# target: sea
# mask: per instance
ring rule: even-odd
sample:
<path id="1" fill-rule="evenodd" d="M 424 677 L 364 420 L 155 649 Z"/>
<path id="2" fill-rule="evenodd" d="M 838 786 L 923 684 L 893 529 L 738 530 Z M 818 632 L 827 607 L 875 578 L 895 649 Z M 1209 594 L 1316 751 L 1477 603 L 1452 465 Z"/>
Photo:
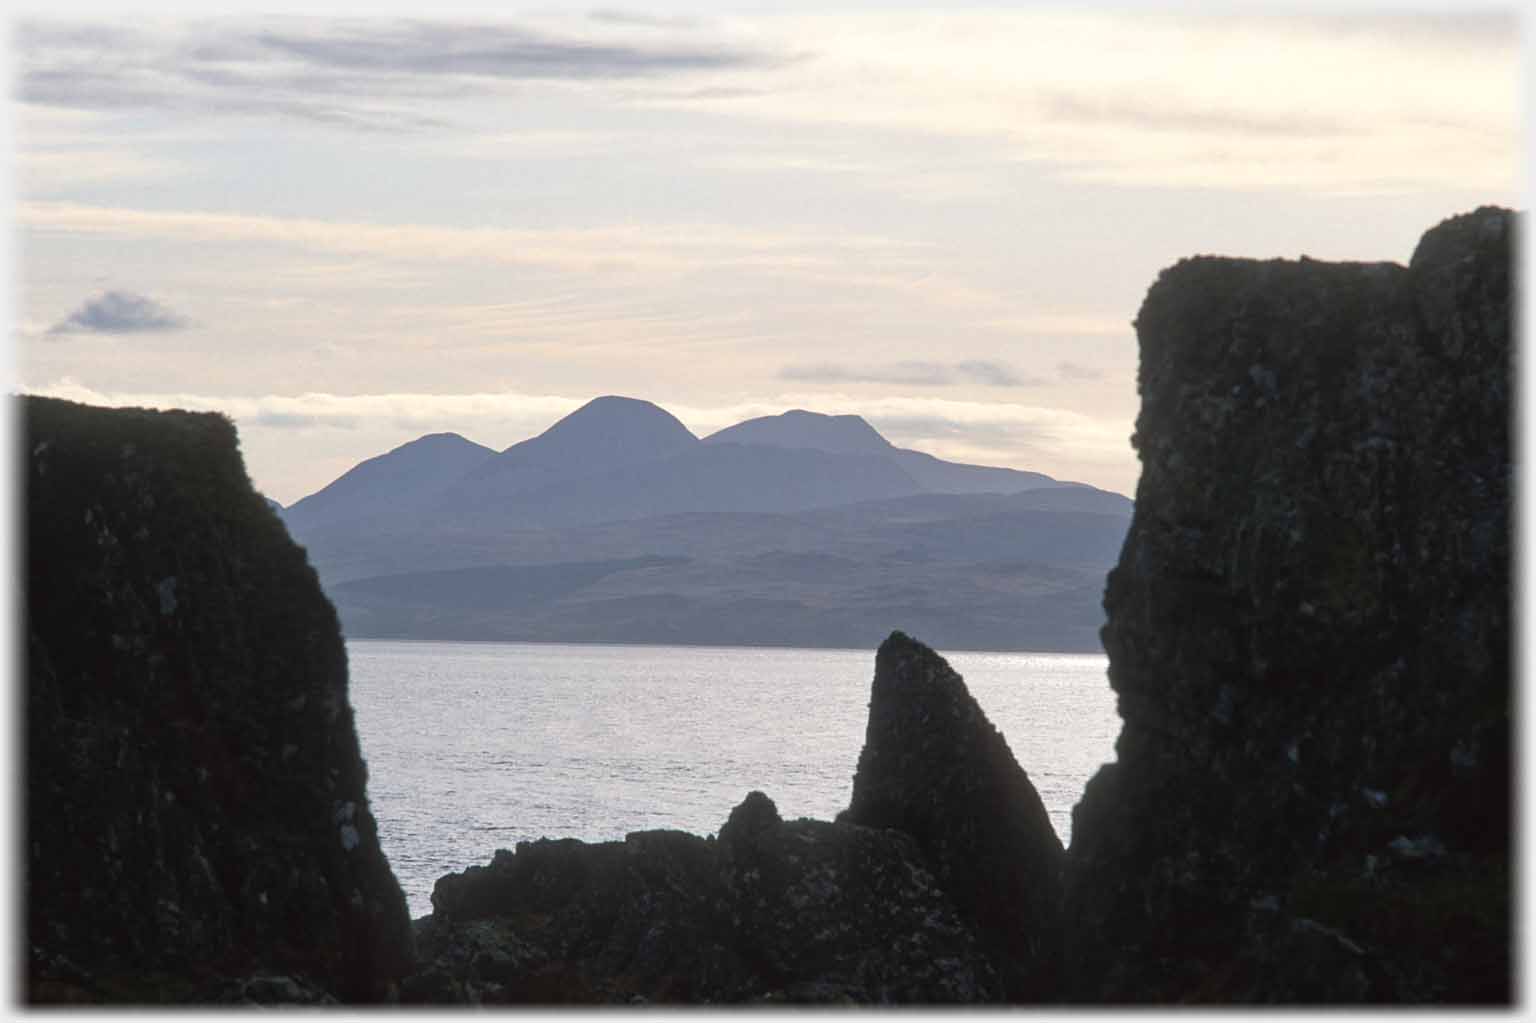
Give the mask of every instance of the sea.
<path id="1" fill-rule="evenodd" d="M 731 811 L 754 788 L 768 794 L 784 818 L 830 819 L 847 806 L 865 729 L 874 665 L 873 650 L 349 640 L 351 693 L 381 844 L 405 892 L 413 918 L 431 913 L 430 894 L 438 877 L 488 862 L 496 850 L 543 837 L 617 841 L 632 831 L 668 828 L 704 835 L 716 833 Z M 1120 725 L 1103 655 L 943 651 L 1035 785 L 1064 844 L 1071 841 L 1071 809 L 1100 765 L 1112 761 Z"/>

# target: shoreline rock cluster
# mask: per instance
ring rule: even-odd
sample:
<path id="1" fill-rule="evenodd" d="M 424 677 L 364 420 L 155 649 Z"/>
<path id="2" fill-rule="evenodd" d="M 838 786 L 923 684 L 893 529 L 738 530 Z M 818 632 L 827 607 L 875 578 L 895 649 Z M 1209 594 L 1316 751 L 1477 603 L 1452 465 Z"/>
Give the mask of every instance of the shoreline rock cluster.
<path id="1" fill-rule="evenodd" d="M 335 615 L 303 553 L 245 476 L 232 423 L 214 414 L 100 409 L 59 400 L 23 399 L 22 440 L 26 447 L 26 921 L 28 1001 L 70 1002 L 376 1001 L 389 999 L 414 960 L 410 924 L 398 884 L 380 848 L 347 691 L 346 654 Z"/>
<path id="2" fill-rule="evenodd" d="M 1144 464 L 1132 526 L 1106 590 L 1105 645 L 1123 724 L 1116 763 L 1100 770 L 1076 808 L 1066 896 L 1071 997 L 1122 1001 L 1467 1002 L 1508 1000 L 1511 991 L 1510 524 L 1511 259 L 1518 218 L 1488 207 L 1444 222 L 1424 235 L 1408 266 L 1192 258 L 1162 273 L 1139 313 L 1142 407 L 1134 439 Z"/>
<path id="3" fill-rule="evenodd" d="M 656 830 L 605 843 L 535 841 L 437 882 L 433 914 L 412 924 L 378 843 L 346 690 L 345 647 L 312 569 L 244 475 L 231 425 L 220 417 L 24 400 L 27 471 L 27 999 L 32 1002 L 787 1003 L 1508 1003 L 1512 998 L 1510 535 L 1511 271 L 1518 217 L 1485 207 L 1428 231 L 1408 266 L 1191 258 L 1162 273 L 1138 314 L 1143 405 L 1135 440 L 1144 464 L 1131 531 L 1106 588 L 1104 642 L 1124 724 L 1116 751 L 1075 808 L 1073 847 L 1063 850 L 1025 773 L 942 656 L 897 632 L 877 652 L 868 729 L 848 809 L 834 821 L 783 821 L 767 794 L 751 792 L 712 838 Z"/>

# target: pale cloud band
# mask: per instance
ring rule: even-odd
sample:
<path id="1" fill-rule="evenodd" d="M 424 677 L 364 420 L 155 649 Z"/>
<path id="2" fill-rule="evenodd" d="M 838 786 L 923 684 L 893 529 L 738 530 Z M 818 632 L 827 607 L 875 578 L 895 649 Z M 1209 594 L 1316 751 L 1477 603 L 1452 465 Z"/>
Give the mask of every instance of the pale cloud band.
<path id="1" fill-rule="evenodd" d="M 1509 190 L 1519 174 L 1520 44 L 1518 19 L 1503 11 L 1473 11 L 1436 17 L 1413 11 L 1346 17 L 1080 11 L 1029 9 L 760 15 L 679 21 L 638 17 L 530 15 L 475 24 L 382 20 L 262 19 L 108 27 L 24 20 L 17 31 L 19 98 L 30 107 L 110 113 L 140 107 L 174 115 L 260 114 L 355 128 L 456 133 L 469 145 L 488 125 L 444 121 L 444 100 L 507 98 L 513 89 L 573 89 L 614 107 L 654 106 L 803 123 L 991 139 L 1015 161 L 1049 164 L 1068 180 L 1136 186 L 1306 190 L 1322 194 L 1395 193 L 1443 187 Z"/>
<path id="2" fill-rule="evenodd" d="M 668 272 L 750 266 L 838 268 L 850 257 L 879 258 L 885 263 L 915 266 L 922 244 L 885 237 L 800 230 L 757 230 L 721 225 L 633 225 L 585 229 L 533 229 L 448 227 L 420 224 L 380 224 L 195 211 L 152 210 L 105 207 L 59 201 L 19 202 L 15 214 L 19 224 L 38 231 L 122 237 L 200 241 L 264 243 L 403 260 L 497 262 L 586 272 L 639 270 Z"/>
<path id="3" fill-rule="evenodd" d="M 784 367 L 778 373 L 781 379 L 811 383 L 873 383 L 928 387 L 944 387 L 959 384 L 977 384 L 990 387 L 1026 387 L 1039 386 L 1047 382 L 1041 378 L 1022 375 L 1006 364 L 991 360 L 965 360 L 952 363 L 925 361 L 902 361 L 864 366 L 854 366 L 838 363 L 791 364 Z"/>
<path id="4" fill-rule="evenodd" d="M 105 406 L 132 406 L 221 412 L 241 428 L 252 478 L 289 502 L 324 485 L 353 463 L 426 433 L 453 431 L 498 450 L 540 432 L 590 399 L 511 392 L 450 394 L 404 393 L 353 395 L 325 394 L 219 396 L 184 393 L 107 393 L 67 379 L 30 393 Z M 1116 419 L 1099 419 L 1065 409 L 1023 404 L 902 396 L 871 398 L 848 394 L 784 393 L 771 400 L 712 406 L 682 404 L 647 395 L 632 395 L 656 401 L 701 437 L 743 420 L 799 408 L 826 414 L 860 414 L 898 446 L 912 447 L 955 460 L 1029 469 L 1131 492 L 1138 470 L 1127 442 L 1132 424 Z M 355 434 L 350 461 L 331 459 L 326 475 L 297 478 L 286 464 L 266 464 L 257 453 L 266 447 L 262 437 L 275 431 L 287 434 L 303 431 L 317 447 L 338 433 Z"/>

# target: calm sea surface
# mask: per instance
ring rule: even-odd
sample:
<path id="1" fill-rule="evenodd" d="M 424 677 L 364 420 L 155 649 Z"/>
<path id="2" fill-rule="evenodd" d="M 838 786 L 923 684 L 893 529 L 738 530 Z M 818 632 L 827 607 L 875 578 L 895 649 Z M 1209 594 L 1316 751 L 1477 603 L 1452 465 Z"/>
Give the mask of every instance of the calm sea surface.
<path id="1" fill-rule="evenodd" d="M 874 651 L 766 648 L 621 646 L 357 640 L 349 642 L 352 698 L 384 850 L 404 889 L 414 918 L 430 912 L 430 892 L 438 876 L 487 862 L 495 850 L 545 836 L 611 841 L 638 829 L 677 828 L 702 835 L 715 832 L 751 789 L 766 791 L 784 817 L 830 819 L 846 806 L 864 735 Z M 1102 655 L 945 652 L 1040 793 L 1059 836 L 1070 841 L 1070 810 L 1100 763 L 1113 760 L 1119 722 Z"/>

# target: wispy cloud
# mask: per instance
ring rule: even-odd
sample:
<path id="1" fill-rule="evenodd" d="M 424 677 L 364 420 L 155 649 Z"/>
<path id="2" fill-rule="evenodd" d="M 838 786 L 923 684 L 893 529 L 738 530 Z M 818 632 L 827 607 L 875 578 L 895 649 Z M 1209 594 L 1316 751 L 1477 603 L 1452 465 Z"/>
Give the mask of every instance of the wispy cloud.
<path id="1" fill-rule="evenodd" d="M 210 241 L 261 242 L 378 257 L 434 261 L 487 261 L 595 272 L 638 270 L 674 271 L 756 266 L 835 269 L 878 256 L 883 262 L 914 262 L 923 245 L 879 236 L 787 229 L 775 230 L 716 225 L 633 225 L 585 229 L 460 228 L 415 224 L 378 224 L 193 211 L 170 211 L 100 207 L 74 203 L 38 201 L 18 204 L 17 222 L 40 231 Z"/>
<path id="2" fill-rule="evenodd" d="M 1040 378 L 1022 376 L 1004 363 L 988 360 L 966 360 L 954 364 L 954 370 L 961 377 L 972 382 L 998 387 L 1034 386 L 1044 382 Z"/>
<path id="3" fill-rule="evenodd" d="M 149 157 L 131 151 L 110 149 L 96 145 L 21 152 L 15 157 L 18 183 L 22 190 L 34 194 L 66 190 L 84 183 L 111 181 L 165 180 L 183 173 L 183 168 L 171 160 Z"/>
<path id="4" fill-rule="evenodd" d="M 1090 381 L 1103 380 L 1106 376 L 1105 371 L 1099 368 L 1086 366 L 1070 361 L 1063 361 L 1058 363 L 1057 370 L 1061 378 L 1068 380 Z"/>
<path id="5" fill-rule="evenodd" d="M 468 110 L 475 100 L 525 98 L 530 89 L 574 89 L 602 104 L 665 107 L 818 125 L 988 139 L 1010 160 L 1046 166 L 1068 180 L 1133 186 L 1308 190 L 1321 193 L 1513 188 L 1519 168 L 1520 76 L 1518 21 L 1506 12 L 1317 15 L 1163 14 L 1035 9 L 841 13 L 678 19 L 605 11 L 455 23 L 419 20 L 281 18 L 98 25 L 26 19 L 15 30 L 16 95 L 25 105 L 107 112 L 142 109 L 181 114 L 261 114 L 350 129 L 411 131 L 461 128 L 465 139 L 491 127 Z M 996 177 L 963 171 L 897 176 L 917 196 L 943 200 L 996 191 Z M 836 172 L 886 187 L 887 176 L 824 158 L 797 163 L 789 156 L 789 169 Z"/>
<path id="6" fill-rule="evenodd" d="M 1039 378 L 1020 375 L 1010 367 L 1000 362 L 987 360 L 967 360 L 951 363 L 920 361 L 900 361 L 862 366 L 834 363 L 793 364 L 782 367 L 778 374 L 781 379 L 817 383 L 872 383 L 927 387 L 940 387 L 966 383 L 997 387 L 1036 386 L 1045 382 Z"/>
<path id="7" fill-rule="evenodd" d="M 823 383 L 836 382 L 861 382 L 899 384 L 917 386 L 941 386 L 954 382 L 946 366 L 938 363 L 917 361 L 901 361 L 883 365 L 858 367 L 834 363 L 817 363 L 788 365 L 779 370 L 779 377 L 786 380 Z"/>
<path id="8" fill-rule="evenodd" d="M 481 429 L 498 424 L 527 424 L 527 429 L 537 432 L 584 403 L 582 399 L 511 392 L 438 394 L 411 392 L 349 395 L 315 392 L 286 395 L 214 395 L 185 392 L 133 392 L 103 391 L 67 378 L 56 383 L 31 389 L 29 393 L 112 407 L 135 406 L 221 412 L 244 424 L 277 429 L 319 428 L 348 430 L 384 426 L 430 431 L 446 429 Z"/>
<path id="9" fill-rule="evenodd" d="M 19 66 L 15 91 L 22 103 L 98 111 L 149 109 L 187 114 L 266 114 L 355 128 L 409 130 L 446 125 L 429 107 L 442 98 L 498 95 L 517 83 L 649 80 L 779 66 L 795 57 L 720 34 L 699 31 L 700 23 L 668 22 L 611 14 L 588 17 L 457 22 L 390 19 L 265 18 L 188 22 L 152 21 L 143 26 L 121 27 L 31 19 L 19 23 L 15 37 Z"/>
<path id="10" fill-rule="evenodd" d="M 62 320 L 48 329 L 47 334 L 51 336 L 85 333 L 122 334 L 172 331 L 188 327 L 189 321 L 149 297 L 125 291 L 107 291 L 88 300 Z"/>
<path id="11" fill-rule="evenodd" d="M 1350 18 L 1033 9 L 1021 11 L 846 12 L 779 18 L 763 29 L 783 40 L 817 39 L 814 59 L 775 80 L 761 96 L 732 103 L 731 113 L 874 129 L 988 138 L 1000 143 L 1019 161 L 1045 167 L 1068 180 L 1145 187 L 1193 187 L 1256 190 L 1388 192 L 1443 188 L 1514 189 L 1519 166 L 1519 32 L 1512 16 L 1475 12 L 1422 20 L 1418 11 Z"/>

